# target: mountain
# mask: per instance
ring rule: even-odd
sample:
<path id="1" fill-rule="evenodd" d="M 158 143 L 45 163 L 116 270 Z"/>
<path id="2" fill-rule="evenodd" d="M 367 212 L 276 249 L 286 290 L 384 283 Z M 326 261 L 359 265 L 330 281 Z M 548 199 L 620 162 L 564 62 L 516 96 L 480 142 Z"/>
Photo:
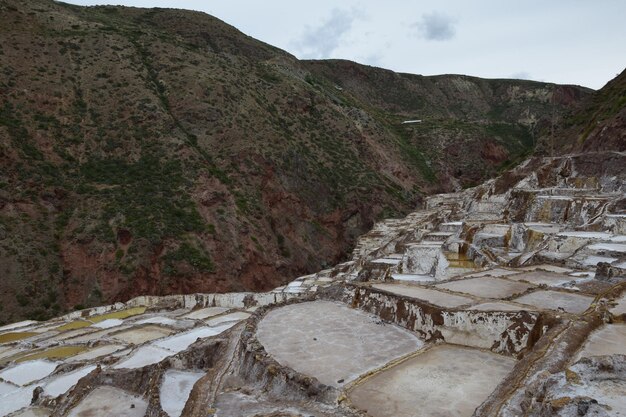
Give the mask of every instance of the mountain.
<path id="1" fill-rule="evenodd" d="M 128 299 L 137 295 L 268 289 L 342 260 L 360 235 L 381 218 L 404 214 L 417 206 L 425 195 L 471 186 L 516 163 L 531 152 L 538 137 L 559 118 L 574 114 L 593 92 L 585 88 L 519 80 L 488 80 L 459 75 L 428 77 L 398 73 L 345 61 L 300 61 L 284 51 L 258 41 L 206 14 L 180 10 L 74 6 L 45 0 L 1 0 L 0 5 L 0 183 L 0 322 L 11 322 L 23 318 L 43 319 L 70 309 Z"/>
<path id="2" fill-rule="evenodd" d="M 541 141 L 541 149 L 547 152 L 556 149 L 560 152 L 600 151 L 605 150 L 626 151 L 626 69 L 601 89 L 586 97 L 578 110 L 569 114 L 565 117 L 557 130 L 552 132 L 546 132 Z"/>

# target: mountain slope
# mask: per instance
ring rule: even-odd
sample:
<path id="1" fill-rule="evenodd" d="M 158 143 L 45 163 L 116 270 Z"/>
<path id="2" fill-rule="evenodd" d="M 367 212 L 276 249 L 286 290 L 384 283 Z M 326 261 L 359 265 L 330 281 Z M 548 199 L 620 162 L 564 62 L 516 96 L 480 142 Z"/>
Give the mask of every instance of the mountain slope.
<path id="1" fill-rule="evenodd" d="M 423 77 L 406 75 L 345 62 L 300 62 L 290 54 L 248 37 L 217 19 L 201 13 L 176 10 L 105 7 L 85 8 L 42 0 L 0 1 L 0 164 L 0 256 L 2 321 L 48 317 L 70 308 L 127 299 L 135 295 L 267 289 L 342 259 L 358 235 L 368 230 L 376 219 L 410 211 L 425 194 L 474 184 L 531 151 L 535 127 L 545 125 L 552 112 L 569 113 L 589 91 L 582 88 L 512 80 L 488 80 L 459 76 Z M 403 119 L 422 118 L 422 124 L 402 125 Z"/>
<path id="2" fill-rule="evenodd" d="M 553 152 L 555 148 L 558 152 L 571 151 L 594 151 L 609 150 L 626 151 L 626 69 L 601 89 L 585 98 L 579 110 L 565 117 L 560 127 L 554 132 L 546 132 L 542 138 L 541 149 L 546 152 Z"/>

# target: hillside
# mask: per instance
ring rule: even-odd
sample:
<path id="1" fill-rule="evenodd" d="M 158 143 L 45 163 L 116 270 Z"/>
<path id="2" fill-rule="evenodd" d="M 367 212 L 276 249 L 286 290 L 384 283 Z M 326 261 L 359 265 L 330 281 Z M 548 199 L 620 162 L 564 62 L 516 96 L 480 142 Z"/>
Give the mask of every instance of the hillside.
<path id="1" fill-rule="evenodd" d="M 179 10 L 96 7 L 85 8 L 41 0 L 1 0 L 0 5 L 0 137 L 0 295 L 1 323 L 26 318 L 42 319 L 76 307 L 97 305 L 145 294 L 262 290 L 342 260 L 358 236 L 369 229 L 375 220 L 409 212 L 428 194 L 457 189 L 478 183 L 531 152 L 538 133 L 554 120 L 553 114 L 568 115 L 591 93 L 585 88 L 515 80 L 489 80 L 453 75 L 430 77 L 402 74 L 342 61 L 300 61 L 285 52 L 251 38 L 207 14 Z M 401 124 L 410 119 L 422 119 L 420 124 Z"/>
<path id="2" fill-rule="evenodd" d="M 596 151 L 609 150 L 626 151 L 626 69 L 601 89 L 586 97 L 580 107 L 576 112 L 568 114 L 564 119 L 562 123 L 554 133 L 546 132 L 541 141 L 541 151 L 550 152 L 555 148 L 560 152 L 569 151 Z"/>

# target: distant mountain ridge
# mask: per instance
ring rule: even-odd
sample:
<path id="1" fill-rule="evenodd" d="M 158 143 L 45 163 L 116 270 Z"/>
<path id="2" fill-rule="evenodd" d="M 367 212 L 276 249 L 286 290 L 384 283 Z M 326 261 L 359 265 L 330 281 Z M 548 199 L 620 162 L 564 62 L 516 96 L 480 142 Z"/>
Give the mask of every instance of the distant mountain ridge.
<path id="1" fill-rule="evenodd" d="M 427 77 L 398 73 L 345 61 L 300 61 L 289 54 L 252 38 L 206 14 L 180 10 L 115 7 L 80 7 L 44 0 L 0 1 L 0 164 L 0 294 L 1 322 L 46 318 L 72 308 L 128 299 L 136 295 L 268 289 L 341 260 L 359 235 L 368 230 L 376 219 L 408 213 L 428 194 L 475 185 L 525 157 L 558 120 L 575 113 L 592 94 L 587 88 L 517 80 L 488 80 L 458 75 Z M 410 119 L 421 119 L 421 123 L 401 124 Z"/>

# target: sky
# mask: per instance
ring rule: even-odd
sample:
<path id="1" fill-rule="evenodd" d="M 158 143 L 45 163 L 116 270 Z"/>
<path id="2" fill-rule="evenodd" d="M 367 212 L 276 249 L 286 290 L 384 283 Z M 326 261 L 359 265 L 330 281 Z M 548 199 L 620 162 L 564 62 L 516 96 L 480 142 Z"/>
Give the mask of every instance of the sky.
<path id="1" fill-rule="evenodd" d="M 518 78 L 577 85 L 598 89 L 626 68 L 626 1 L 622 0 L 437 0 L 345 0 L 341 1 L 321 0 L 310 1 L 260 0 L 120 0 L 109 2 L 105 0 L 65 0 L 70 3 L 83 5 L 112 4 L 140 7 L 165 7 L 198 10 L 208 13 L 234 26 L 246 34 L 287 51 L 301 59 L 346 59 L 395 71 L 426 75 L 445 74 L 465 74 L 488 78 Z"/>

